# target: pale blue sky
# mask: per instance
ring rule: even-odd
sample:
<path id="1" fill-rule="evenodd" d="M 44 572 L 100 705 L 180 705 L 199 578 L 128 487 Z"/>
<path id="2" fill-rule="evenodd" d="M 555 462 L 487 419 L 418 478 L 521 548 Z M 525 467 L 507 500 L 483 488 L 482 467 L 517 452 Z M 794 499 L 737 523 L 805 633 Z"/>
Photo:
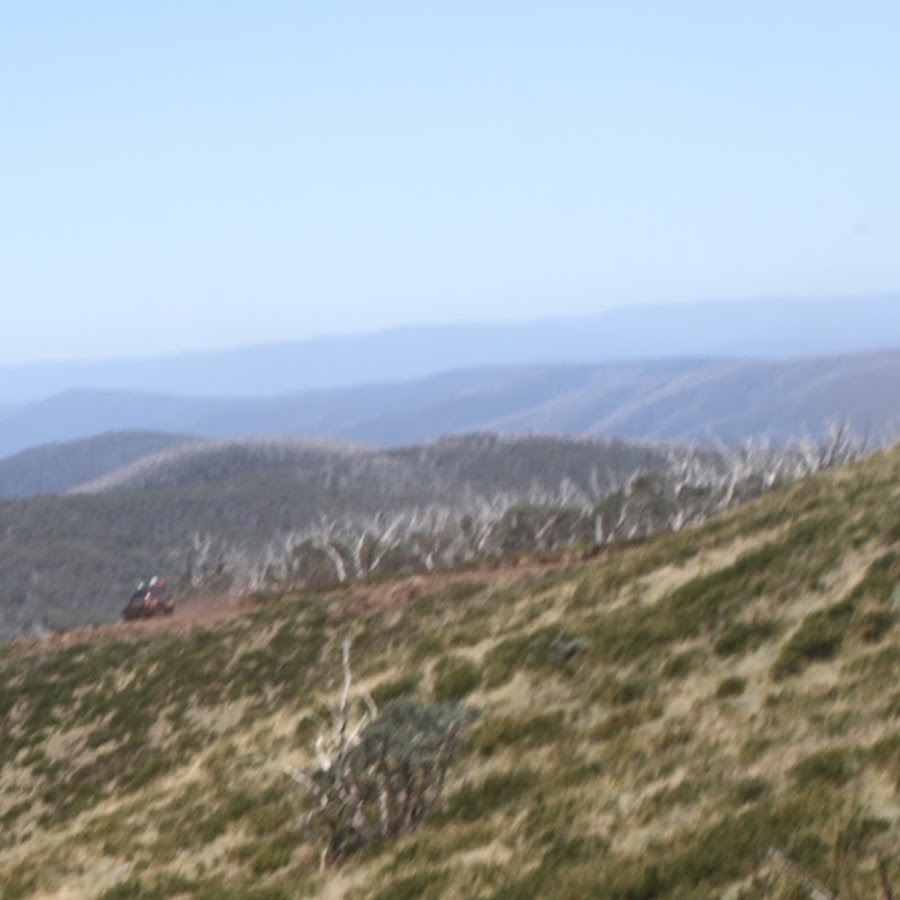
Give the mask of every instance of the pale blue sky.
<path id="1" fill-rule="evenodd" d="M 900 289 L 900 5 L 894 0 L 719 0 L 360 2 L 177 0 L 114 2 L 24 0 L 0 5 L 0 365 L 38 358 L 137 355 L 445 320 L 583 314 L 618 305 L 750 296 L 844 294 Z"/>

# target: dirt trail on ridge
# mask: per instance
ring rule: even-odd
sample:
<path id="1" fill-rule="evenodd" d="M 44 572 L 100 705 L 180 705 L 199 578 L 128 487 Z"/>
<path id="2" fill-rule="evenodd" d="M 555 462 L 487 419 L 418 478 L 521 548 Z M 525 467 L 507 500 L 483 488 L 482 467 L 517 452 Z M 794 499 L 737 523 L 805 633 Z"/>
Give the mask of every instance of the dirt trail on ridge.
<path id="1" fill-rule="evenodd" d="M 606 547 L 598 552 L 579 553 L 565 552 L 548 554 L 540 559 L 507 559 L 456 570 L 406 575 L 384 581 L 358 581 L 335 590 L 342 596 L 336 597 L 328 620 L 335 624 L 354 618 L 362 618 L 409 604 L 425 594 L 462 582 L 482 582 L 486 588 L 499 583 L 520 580 L 590 560 L 598 561 L 630 551 L 636 544 Z M 11 638 L 6 645 L 27 655 L 52 654 L 80 644 L 89 644 L 113 640 L 140 641 L 164 634 L 187 634 L 262 609 L 259 603 L 246 597 L 208 594 L 180 601 L 171 616 L 87 625 L 45 635 Z"/>
<path id="2" fill-rule="evenodd" d="M 205 595 L 179 602 L 171 615 L 152 618 L 87 625 L 39 636 L 19 637 L 9 640 L 8 645 L 29 655 L 54 653 L 75 645 L 112 640 L 142 640 L 165 633 L 182 634 L 208 627 L 222 621 L 246 614 L 260 607 L 245 599 L 219 595 Z"/>

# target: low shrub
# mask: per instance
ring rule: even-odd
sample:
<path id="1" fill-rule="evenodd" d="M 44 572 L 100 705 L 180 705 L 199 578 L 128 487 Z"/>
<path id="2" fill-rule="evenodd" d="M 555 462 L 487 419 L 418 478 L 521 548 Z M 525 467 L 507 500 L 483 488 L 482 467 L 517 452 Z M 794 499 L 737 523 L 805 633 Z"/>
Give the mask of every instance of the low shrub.
<path id="1" fill-rule="evenodd" d="M 770 619 L 762 619 L 749 622 L 738 622 L 729 627 L 716 641 L 714 645 L 715 654 L 724 657 L 744 654 L 757 649 L 765 643 L 777 636 L 780 630 L 780 624 Z"/>
<path id="2" fill-rule="evenodd" d="M 797 787 L 820 787 L 824 784 L 835 786 L 843 785 L 854 777 L 857 768 L 854 754 L 849 750 L 842 748 L 834 748 L 818 751 L 808 756 L 796 764 L 791 771 Z"/>
<path id="3" fill-rule="evenodd" d="M 517 671 L 547 669 L 571 675 L 578 660 L 591 646 L 590 641 L 584 637 L 573 634 L 563 627 L 553 626 L 544 628 L 523 637 L 504 640 L 491 649 L 485 660 L 486 685 L 490 688 L 498 687 L 508 682 Z"/>
<path id="4" fill-rule="evenodd" d="M 772 668 L 771 674 L 776 681 L 798 674 L 811 662 L 832 659 L 841 648 L 854 613 L 855 604 L 847 599 L 826 609 L 815 612 L 806 617 L 784 646 Z"/>
<path id="5" fill-rule="evenodd" d="M 662 677 L 667 680 L 681 679 L 687 677 L 693 670 L 699 659 L 700 655 L 696 650 L 687 650 L 676 654 L 666 660 L 662 668 Z"/>
<path id="6" fill-rule="evenodd" d="M 637 707 L 629 706 L 619 711 L 613 712 L 591 729 L 590 736 L 593 740 L 603 741 L 610 740 L 623 733 L 630 731 L 644 723 L 644 717 Z"/>
<path id="7" fill-rule="evenodd" d="M 564 723 L 564 714 L 560 711 L 543 713 L 523 718 L 500 718 L 485 720 L 475 738 L 475 747 L 481 755 L 488 756 L 505 747 L 530 748 L 544 744 L 558 738 Z"/>
<path id="8" fill-rule="evenodd" d="M 771 787 L 764 779 L 758 778 L 746 778 L 738 782 L 734 787 L 733 794 L 735 800 L 740 806 L 758 801 L 770 791 Z"/>
<path id="9" fill-rule="evenodd" d="M 415 671 L 394 680 L 382 682 L 375 686 L 371 692 L 371 696 L 379 708 L 393 700 L 401 697 L 414 695 L 420 686 L 421 676 Z"/>
<path id="10" fill-rule="evenodd" d="M 880 642 L 895 623 L 896 616 L 892 611 L 885 609 L 880 610 L 871 610 L 861 615 L 855 632 L 863 642 L 871 644 Z"/>
<path id="11" fill-rule="evenodd" d="M 339 742 L 328 765 L 306 774 L 316 803 L 315 823 L 326 832 L 331 857 L 336 861 L 385 840 L 396 838 L 416 828 L 436 810 L 441 800 L 447 771 L 459 756 L 466 731 L 477 716 L 476 710 L 453 703 L 421 704 L 409 698 L 400 698 L 389 703 L 366 726 L 355 742 L 348 743 L 343 740 L 344 730 L 339 734 Z M 388 792 L 387 803 L 381 802 L 385 788 Z"/>
<path id="12" fill-rule="evenodd" d="M 716 691 L 716 697 L 722 699 L 742 695 L 746 689 L 747 683 L 745 678 L 738 676 L 731 676 L 724 679 L 720 682 Z"/>
<path id="13" fill-rule="evenodd" d="M 439 702 L 453 702 L 461 700 L 466 697 L 482 683 L 482 671 L 475 663 L 464 657 L 453 656 L 440 659 L 435 667 L 434 676 L 434 697 Z"/>

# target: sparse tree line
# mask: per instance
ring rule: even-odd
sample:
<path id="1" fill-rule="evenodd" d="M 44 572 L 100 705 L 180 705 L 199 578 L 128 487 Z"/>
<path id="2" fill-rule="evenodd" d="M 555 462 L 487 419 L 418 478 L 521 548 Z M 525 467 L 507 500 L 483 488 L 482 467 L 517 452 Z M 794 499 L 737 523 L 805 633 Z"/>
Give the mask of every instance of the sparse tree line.
<path id="1" fill-rule="evenodd" d="M 543 436 L 464 435 L 421 446 L 378 451 L 295 442 L 252 441 L 198 446 L 189 442 L 106 480 L 95 492 L 0 501 L 0 634 L 10 635 L 69 627 L 116 617 L 137 580 L 150 572 L 161 574 L 184 596 L 195 590 L 242 593 L 265 589 L 320 587 L 373 576 L 418 572 L 495 560 L 505 555 L 561 552 L 561 548 L 584 550 L 691 525 L 757 491 L 836 462 L 853 444 L 846 429 L 835 440 L 774 451 L 761 446 L 680 448 L 656 444 Z"/>
<path id="2" fill-rule="evenodd" d="M 436 503 L 380 513 L 321 515 L 312 526 L 277 537 L 259 549 L 223 543 L 208 535 L 194 535 L 188 568 L 180 583 L 181 591 L 233 589 L 237 591 L 324 589 L 360 579 L 441 570 L 493 559 L 556 552 L 573 548 L 587 550 L 695 527 L 715 515 L 780 486 L 860 458 L 864 446 L 843 423 L 834 422 L 823 443 L 799 442 L 781 449 L 750 443 L 738 448 L 670 448 L 667 469 L 637 470 L 623 480 L 594 468 L 584 480 L 563 477 L 554 489 L 535 482 L 525 491 L 501 491 L 489 496 L 467 492 L 454 503 Z"/>

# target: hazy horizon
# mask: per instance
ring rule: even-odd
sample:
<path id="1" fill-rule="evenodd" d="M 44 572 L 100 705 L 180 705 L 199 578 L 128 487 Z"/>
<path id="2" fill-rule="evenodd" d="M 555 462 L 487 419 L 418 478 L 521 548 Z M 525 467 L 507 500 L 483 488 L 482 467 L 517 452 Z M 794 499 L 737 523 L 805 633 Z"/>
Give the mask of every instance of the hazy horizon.
<path id="1" fill-rule="evenodd" d="M 254 7 L 228 2 L 114 4 L 91 0 L 80 4 L 20 4 L 0 11 L 0 135 L 4 164 L 0 169 L 0 294 L 4 299 L 0 365 L 54 359 L 143 357 L 430 323 L 588 316 L 612 308 L 725 298 L 885 293 L 900 287 L 900 180 L 895 176 L 900 147 L 900 64 L 893 37 L 900 31 L 900 8 L 886 0 L 781 4 L 767 0 L 745 7 L 695 0 L 679 3 L 522 2 L 372 5 L 346 0 L 323 7 L 277 3 Z"/>
<path id="2" fill-rule="evenodd" d="M 678 308 L 697 310 L 707 307 L 711 309 L 731 305 L 748 309 L 753 306 L 800 303 L 838 304 L 843 301 L 882 302 L 897 303 L 898 318 L 900 318 L 900 290 L 879 292 L 861 297 L 852 293 L 815 297 L 784 297 L 728 298 L 613 305 L 591 312 L 564 315 L 551 312 L 523 317 L 511 315 L 479 318 L 416 320 L 380 327 L 337 330 L 276 337 L 262 340 L 228 343 L 217 345 L 158 348 L 143 348 L 135 346 L 105 355 L 64 355 L 52 357 L 37 357 L 9 362 L 0 361 L 0 370 L 7 370 L 60 365 L 88 365 L 96 363 L 145 362 L 157 359 L 197 357 L 273 347 L 332 341 L 341 341 L 430 330 L 527 326 L 545 323 L 572 323 L 597 320 L 609 314 L 652 312 Z M 900 347 L 900 335 L 886 335 L 883 344 L 872 343 L 852 350 L 834 352 L 863 352 Z"/>

